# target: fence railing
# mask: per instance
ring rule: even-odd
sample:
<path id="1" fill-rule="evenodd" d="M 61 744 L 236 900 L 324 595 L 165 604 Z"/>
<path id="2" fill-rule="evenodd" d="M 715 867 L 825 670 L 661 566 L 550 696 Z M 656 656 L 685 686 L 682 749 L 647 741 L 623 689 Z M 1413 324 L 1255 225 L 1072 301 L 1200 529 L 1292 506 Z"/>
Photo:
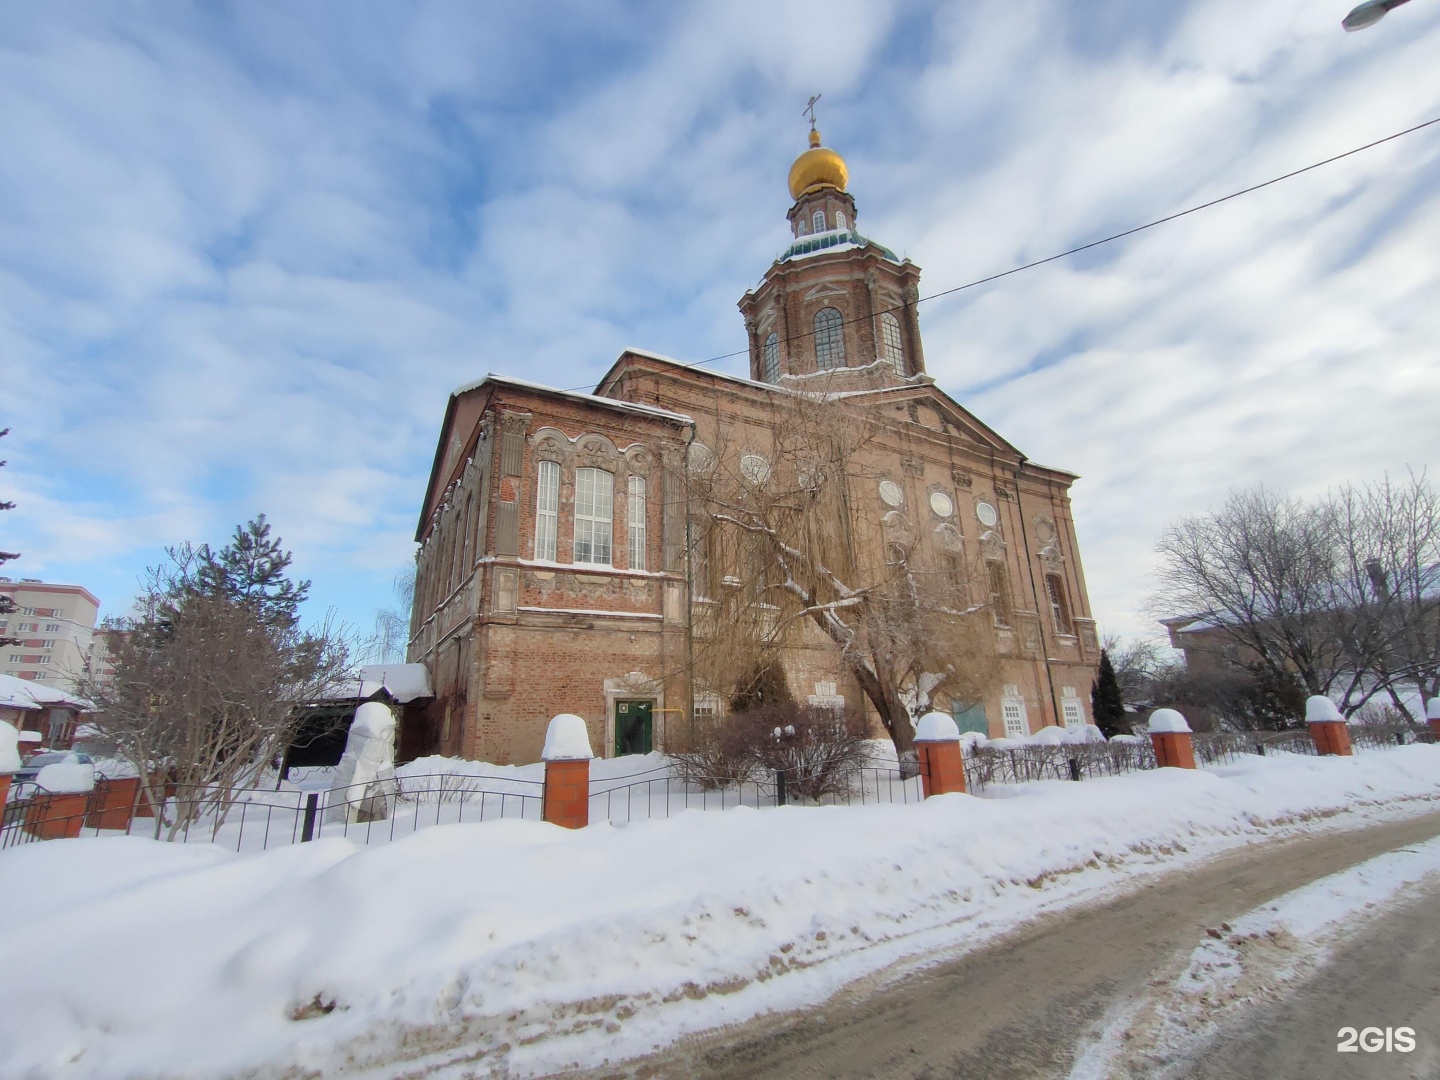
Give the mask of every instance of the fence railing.
<path id="1" fill-rule="evenodd" d="M 159 803 L 152 806 L 138 777 L 99 780 L 91 793 L 67 795 L 44 792 L 32 780 L 13 784 L 0 821 L 0 849 L 44 839 L 128 833 L 185 842 L 210 842 L 242 853 L 337 836 L 365 844 L 384 843 L 431 826 L 509 819 L 543 820 L 544 781 L 502 776 L 444 772 L 322 790 L 241 790 L 228 799 L 211 787 L 182 788 L 156 780 L 150 786 Z M 588 819 L 621 825 L 689 810 L 915 803 L 924 800 L 923 765 L 881 759 L 836 768 L 758 772 L 739 777 L 706 776 L 668 764 L 643 773 L 590 781 Z M 964 754 L 966 786 L 974 794 L 993 784 L 1016 784 L 1047 780 L 1074 781 L 1154 769 L 1157 761 L 1149 738 L 1128 741 L 969 748 Z M 1309 732 L 1300 731 L 1196 733 L 1191 737 L 1196 758 L 1203 765 L 1231 763 L 1248 754 L 1316 754 Z M 1368 752 L 1437 739 L 1428 729 L 1396 724 L 1357 724 L 1348 726 L 1354 749 Z"/>

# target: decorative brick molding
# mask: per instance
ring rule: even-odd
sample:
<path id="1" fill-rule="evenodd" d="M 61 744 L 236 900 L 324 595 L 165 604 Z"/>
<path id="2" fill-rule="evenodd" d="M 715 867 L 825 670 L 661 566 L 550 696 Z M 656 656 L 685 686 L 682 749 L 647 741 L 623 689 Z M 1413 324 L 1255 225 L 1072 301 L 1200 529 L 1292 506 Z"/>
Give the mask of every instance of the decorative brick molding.
<path id="1" fill-rule="evenodd" d="M 27 804 L 24 829 L 39 840 L 43 840 L 78 837 L 86 815 L 89 792 L 71 794 L 37 793 Z"/>
<path id="2" fill-rule="evenodd" d="M 545 772 L 543 806 L 543 820 L 567 828 L 585 828 L 588 824 L 590 760 L 585 760 L 545 761 Z"/>
<path id="3" fill-rule="evenodd" d="M 135 813 L 136 805 L 140 798 L 140 781 L 138 776 L 118 779 L 98 779 L 90 798 L 84 820 L 85 828 L 128 830 Z"/>
<path id="4" fill-rule="evenodd" d="M 923 791 L 926 798 L 937 795 L 966 792 L 964 764 L 959 739 L 939 741 L 917 741 L 915 745 L 918 753 Z"/>

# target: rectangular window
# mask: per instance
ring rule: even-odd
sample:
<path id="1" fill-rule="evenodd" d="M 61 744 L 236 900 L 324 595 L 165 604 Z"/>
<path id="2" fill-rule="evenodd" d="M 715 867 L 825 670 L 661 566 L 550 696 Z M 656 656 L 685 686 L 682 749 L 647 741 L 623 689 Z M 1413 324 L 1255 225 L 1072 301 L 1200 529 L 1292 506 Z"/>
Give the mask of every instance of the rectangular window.
<path id="1" fill-rule="evenodd" d="M 1083 708 L 1079 698 L 1062 698 L 1062 717 L 1066 728 L 1079 728 L 1085 725 L 1085 720 Z"/>
<path id="2" fill-rule="evenodd" d="M 1010 602 L 1005 570 L 1002 564 L 994 561 L 987 563 L 987 568 L 992 616 L 995 627 L 1008 628 L 1011 624 Z"/>
<path id="3" fill-rule="evenodd" d="M 1007 698 L 1002 703 L 1002 714 L 1004 722 L 1006 738 L 1024 738 L 1029 734 L 1025 703 L 1023 699 L 1013 698 Z"/>
<path id="4" fill-rule="evenodd" d="M 47 656 L 38 656 L 34 658 L 33 662 L 40 665 L 45 665 L 51 663 L 51 657 Z"/>
<path id="5" fill-rule="evenodd" d="M 559 487 L 559 464 L 551 461 L 539 461 L 538 466 L 535 554 L 537 560 L 553 562 L 557 560 Z"/>
<path id="6" fill-rule="evenodd" d="M 1063 584 L 1059 576 L 1055 574 L 1047 574 L 1045 578 L 1047 594 L 1051 609 L 1054 628 L 1059 634 L 1072 635 L 1073 629 Z"/>
<path id="7" fill-rule="evenodd" d="M 711 593 L 710 581 L 709 534 L 705 523 L 698 520 L 691 520 L 690 571 L 691 599 L 708 599 Z"/>
<path id="8" fill-rule="evenodd" d="M 8 658 L 8 662 L 12 664 L 17 664 L 22 662 L 23 654 L 15 653 L 17 654 L 9 654 Z"/>
<path id="9" fill-rule="evenodd" d="M 48 638 L 46 639 L 42 639 L 41 643 L 41 647 L 47 649 L 53 648 L 57 640 L 53 638 Z"/>
<path id="10" fill-rule="evenodd" d="M 48 633 L 53 633 L 57 632 L 61 629 L 61 625 L 58 623 L 49 623 L 45 625 L 44 631 Z M 4 626 L 1 623 L 0 626 Z"/>
<path id="11" fill-rule="evenodd" d="M 576 470 L 574 562 L 609 565 L 611 561 L 611 548 L 613 528 L 613 476 L 608 471 L 592 468 L 581 468 Z"/>
<path id="12" fill-rule="evenodd" d="M 646 482 L 643 476 L 631 476 L 628 481 L 628 548 L 629 568 L 633 570 L 646 570 Z"/>

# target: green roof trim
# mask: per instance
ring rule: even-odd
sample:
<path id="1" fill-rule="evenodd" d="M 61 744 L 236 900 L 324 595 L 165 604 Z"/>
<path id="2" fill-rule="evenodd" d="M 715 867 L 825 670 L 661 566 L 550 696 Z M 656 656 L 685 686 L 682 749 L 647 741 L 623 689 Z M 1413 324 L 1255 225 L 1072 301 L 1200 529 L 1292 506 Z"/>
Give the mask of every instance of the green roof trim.
<path id="1" fill-rule="evenodd" d="M 833 230 L 827 233 L 797 239 L 782 255 L 780 261 L 847 244 L 852 244 L 859 247 L 871 246 L 877 249 L 882 256 L 898 264 L 900 260 L 892 251 L 852 230 L 843 231 Z"/>

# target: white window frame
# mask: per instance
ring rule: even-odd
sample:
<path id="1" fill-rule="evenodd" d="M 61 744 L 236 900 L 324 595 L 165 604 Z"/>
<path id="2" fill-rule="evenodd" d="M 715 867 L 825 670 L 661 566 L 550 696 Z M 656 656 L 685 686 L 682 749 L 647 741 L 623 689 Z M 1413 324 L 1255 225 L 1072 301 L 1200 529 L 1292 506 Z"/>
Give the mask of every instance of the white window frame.
<path id="1" fill-rule="evenodd" d="M 833 307 L 826 307 L 817 311 L 812 321 L 814 332 L 817 369 L 828 370 L 845 366 L 846 359 L 844 341 L 844 319 L 839 310 Z M 825 317 L 825 326 L 821 325 L 822 316 Z"/>
<path id="2" fill-rule="evenodd" d="M 42 639 L 41 647 L 45 649 L 50 649 L 54 647 L 57 639 L 53 638 Z"/>
<path id="3" fill-rule="evenodd" d="M 1045 587 L 1052 615 L 1052 623 L 1057 634 L 1068 636 L 1074 636 L 1073 620 L 1070 614 L 1068 598 L 1063 581 L 1059 575 L 1054 573 L 1045 573 Z"/>
<path id="4" fill-rule="evenodd" d="M 557 462 L 541 460 L 537 467 L 535 546 L 534 558 L 538 561 L 556 562 L 558 558 L 558 522 L 560 467 Z"/>
<path id="5" fill-rule="evenodd" d="M 812 232 L 819 233 L 825 231 L 826 227 L 824 210 L 818 209 L 812 215 Z"/>
<path id="6" fill-rule="evenodd" d="M 57 623 L 48 623 L 45 627 L 45 633 L 53 633 L 61 631 L 61 624 Z M 1 623 L 0 626 L 4 626 Z"/>
<path id="7" fill-rule="evenodd" d="M 1078 697 L 1063 697 L 1061 703 L 1062 716 L 1064 725 L 1067 729 L 1077 729 L 1086 725 L 1086 719 L 1083 707 Z"/>
<path id="8" fill-rule="evenodd" d="M 1023 698 L 1015 696 L 1008 696 L 1002 699 L 1002 716 L 1006 738 L 1025 738 L 1030 734 L 1026 704 Z"/>
<path id="9" fill-rule="evenodd" d="M 42 656 L 37 657 L 33 662 L 38 665 L 47 665 L 51 663 L 52 658 L 49 656 Z"/>
<path id="10" fill-rule="evenodd" d="M 843 212 L 837 211 L 835 216 L 836 218 L 836 230 L 845 230 L 847 227 L 846 219 Z"/>
<path id="11" fill-rule="evenodd" d="M 613 538 L 613 474 L 600 468 L 577 468 L 576 473 L 576 488 L 574 521 L 573 562 L 578 563 L 611 566 Z"/>
<path id="12" fill-rule="evenodd" d="M 628 480 L 628 501 L 627 508 L 629 569 L 642 571 L 647 568 L 646 551 L 647 534 L 646 523 L 646 481 L 643 476 L 631 475 Z"/>

